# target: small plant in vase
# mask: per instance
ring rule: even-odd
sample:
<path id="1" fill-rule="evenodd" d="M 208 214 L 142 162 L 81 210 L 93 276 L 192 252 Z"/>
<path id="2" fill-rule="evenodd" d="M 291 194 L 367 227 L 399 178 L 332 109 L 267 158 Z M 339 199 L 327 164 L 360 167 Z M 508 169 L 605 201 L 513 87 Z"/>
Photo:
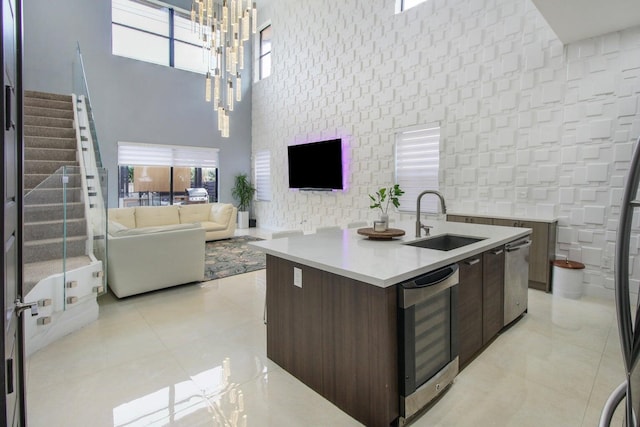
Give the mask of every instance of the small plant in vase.
<path id="1" fill-rule="evenodd" d="M 384 222 L 385 231 L 388 227 L 389 220 L 388 217 L 388 208 L 392 203 L 397 209 L 400 205 L 399 197 L 403 195 L 404 191 L 400 188 L 398 184 L 396 184 L 390 187 L 383 187 L 373 194 L 369 194 L 371 201 L 370 209 L 380 209 L 381 213 L 381 221 Z"/>

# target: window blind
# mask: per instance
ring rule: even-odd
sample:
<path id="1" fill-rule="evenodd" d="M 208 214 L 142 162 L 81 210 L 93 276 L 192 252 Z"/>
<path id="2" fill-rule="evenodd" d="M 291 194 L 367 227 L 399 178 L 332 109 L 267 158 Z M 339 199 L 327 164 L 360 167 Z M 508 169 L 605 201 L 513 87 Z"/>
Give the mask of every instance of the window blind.
<path id="1" fill-rule="evenodd" d="M 218 149 L 212 148 L 150 144 L 123 142 L 118 142 L 118 165 L 123 166 L 168 166 L 185 167 L 218 168 Z"/>
<path id="2" fill-rule="evenodd" d="M 270 150 L 263 150 L 256 152 L 254 163 L 254 169 L 256 188 L 256 200 L 263 201 L 271 201 L 272 195 L 271 189 L 270 168 Z"/>
<path id="3" fill-rule="evenodd" d="M 439 190 L 439 185 L 440 127 L 427 126 L 408 129 L 396 134 L 395 161 L 396 182 L 405 193 L 400 199 L 400 205 L 399 210 L 403 212 L 415 212 L 417 197 L 421 192 L 428 189 Z M 421 202 L 421 211 L 435 213 L 439 212 L 439 200 L 434 196 L 427 196 Z"/>
<path id="4" fill-rule="evenodd" d="M 396 14 L 400 13 L 413 7 L 425 2 L 427 0 L 396 0 L 396 4 L 395 11 Z"/>

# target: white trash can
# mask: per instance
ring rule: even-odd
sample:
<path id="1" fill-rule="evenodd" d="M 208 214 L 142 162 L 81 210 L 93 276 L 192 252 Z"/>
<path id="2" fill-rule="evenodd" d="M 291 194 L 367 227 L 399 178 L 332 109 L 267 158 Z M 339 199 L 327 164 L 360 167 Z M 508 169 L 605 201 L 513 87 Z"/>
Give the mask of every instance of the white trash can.
<path id="1" fill-rule="evenodd" d="M 571 299 L 579 299 L 583 294 L 583 279 L 585 264 L 576 261 L 564 260 L 555 260 L 553 263 L 553 295 Z"/>

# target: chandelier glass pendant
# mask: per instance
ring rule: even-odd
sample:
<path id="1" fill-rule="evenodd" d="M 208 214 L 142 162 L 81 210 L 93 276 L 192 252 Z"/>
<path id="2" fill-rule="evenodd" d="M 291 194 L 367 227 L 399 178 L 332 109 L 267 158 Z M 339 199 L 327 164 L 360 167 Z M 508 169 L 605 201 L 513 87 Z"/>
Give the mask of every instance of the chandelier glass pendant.
<path id="1" fill-rule="evenodd" d="M 217 112 L 218 128 L 222 137 L 229 137 L 229 112 L 234 110 L 234 101 L 240 102 L 242 97 L 242 89 L 241 72 L 244 68 L 244 49 L 252 34 L 256 33 L 257 12 L 256 5 L 249 0 L 217 0 L 193 0 L 191 12 L 192 29 L 202 44 L 204 59 L 208 65 L 205 83 L 205 100 L 212 103 Z"/>

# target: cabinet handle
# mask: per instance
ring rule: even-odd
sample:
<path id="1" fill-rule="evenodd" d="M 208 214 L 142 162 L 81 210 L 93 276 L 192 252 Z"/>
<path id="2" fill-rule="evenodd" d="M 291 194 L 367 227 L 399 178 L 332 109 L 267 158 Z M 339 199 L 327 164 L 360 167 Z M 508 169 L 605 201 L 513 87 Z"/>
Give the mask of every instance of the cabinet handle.
<path id="1" fill-rule="evenodd" d="M 489 251 L 494 255 L 499 255 L 503 253 L 504 251 L 503 249 L 499 249 L 497 250 Z"/>
<path id="2" fill-rule="evenodd" d="M 12 114 L 11 110 L 12 100 L 11 96 L 12 92 L 12 87 L 9 85 L 5 85 L 5 131 L 11 130 L 12 126 Z"/>
<path id="3" fill-rule="evenodd" d="M 466 265 L 471 266 L 476 264 L 480 262 L 480 259 L 478 258 L 474 259 L 465 261 L 464 262 Z"/>
<path id="4" fill-rule="evenodd" d="M 11 358 L 6 360 L 6 371 L 7 379 L 6 377 L 7 387 L 7 394 L 10 394 L 14 392 L 14 383 L 13 379 L 14 375 L 13 363 L 13 359 Z"/>

